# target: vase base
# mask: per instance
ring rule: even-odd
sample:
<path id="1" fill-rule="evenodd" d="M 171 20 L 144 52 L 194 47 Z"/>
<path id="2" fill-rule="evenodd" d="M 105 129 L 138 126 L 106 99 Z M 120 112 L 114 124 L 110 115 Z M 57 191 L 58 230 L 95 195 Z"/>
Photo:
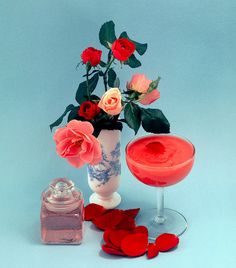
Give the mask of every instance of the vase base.
<path id="1" fill-rule="evenodd" d="M 109 199 L 105 199 L 96 193 L 93 193 L 90 197 L 89 199 L 90 203 L 94 203 L 102 206 L 107 209 L 112 209 L 118 206 L 121 202 L 121 195 L 116 192 L 114 192 Z"/>

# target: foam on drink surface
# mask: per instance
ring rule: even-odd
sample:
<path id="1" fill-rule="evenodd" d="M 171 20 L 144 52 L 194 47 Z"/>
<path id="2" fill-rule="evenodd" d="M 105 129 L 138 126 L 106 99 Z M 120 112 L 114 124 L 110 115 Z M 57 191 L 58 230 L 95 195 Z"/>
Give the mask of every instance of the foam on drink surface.
<path id="1" fill-rule="evenodd" d="M 192 145 L 188 142 L 184 140 L 174 136 L 162 135 L 164 136 L 158 135 L 143 138 L 136 141 L 128 147 L 128 153 L 129 157 L 133 159 L 136 162 L 140 164 L 151 166 L 169 167 L 175 165 L 185 162 L 193 153 L 193 149 Z"/>

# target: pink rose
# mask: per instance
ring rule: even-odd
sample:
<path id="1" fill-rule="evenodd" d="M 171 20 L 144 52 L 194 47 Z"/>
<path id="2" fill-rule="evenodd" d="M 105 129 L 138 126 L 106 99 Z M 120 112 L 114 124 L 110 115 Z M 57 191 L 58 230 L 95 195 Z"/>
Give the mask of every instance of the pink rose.
<path id="1" fill-rule="evenodd" d="M 60 128 L 57 129 L 54 135 L 54 139 L 56 143 L 56 148 L 57 154 L 63 158 L 66 158 L 69 163 L 74 167 L 79 168 L 86 163 L 93 165 L 98 164 L 101 160 L 102 156 L 101 147 L 99 142 L 92 134 L 94 130 L 92 123 L 73 120 L 68 123 L 66 127 Z"/>
<path id="2" fill-rule="evenodd" d="M 127 83 L 127 89 L 136 91 L 140 93 L 142 93 L 142 95 L 140 95 L 139 102 L 143 104 L 143 105 L 147 105 L 151 103 L 160 98 L 160 94 L 158 90 L 156 89 L 151 90 L 153 91 L 148 92 L 149 87 L 152 82 L 152 80 L 150 80 L 143 74 L 134 74 L 130 82 Z"/>
<path id="3" fill-rule="evenodd" d="M 146 93 L 152 80 L 150 80 L 143 74 L 134 74 L 132 77 L 131 81 L 128 83 L 127 84 L 127 88 L 138 92 L 141 93 Z"/>
<path id="4" fill-rule="evenodd" d="M 110 88 L 102 97 L 98 104 L 98 106 L 108 114 L 111 115 L 117 115 L 121 112 L 122 108 L 121 99 L 121 94 L 119 89 L 117 88 Z"/>
<path id="5" fill-rule="evenodd" d="M 148 105 L 155 101 L 156 100 L 160 98 L 160 92 L 156 89 L 153 90 L 149 93 L 141 95 L 139 101 L 140 103 L 144 105 Z"/>

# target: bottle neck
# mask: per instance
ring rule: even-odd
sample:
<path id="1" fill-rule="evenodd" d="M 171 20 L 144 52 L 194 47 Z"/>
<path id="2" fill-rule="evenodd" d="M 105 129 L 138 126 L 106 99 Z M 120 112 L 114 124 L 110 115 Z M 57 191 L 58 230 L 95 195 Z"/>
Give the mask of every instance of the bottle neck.
<path id="1" fill-rule="evenodd" d="M 74 186 L 73 182 L 66 179 L 56 179 L 54 180 L 53 180 L 49 187 L 47 191 L 43 193 L 43 200 L 44 204 L 48 210 L 55 212 L 63 212 L 61 213 L 69 212 L 74 210 L 79 206 L 80 202 L 78 202 L 82 199 L 82 195 L 81 192 L 74 188 Z"/>

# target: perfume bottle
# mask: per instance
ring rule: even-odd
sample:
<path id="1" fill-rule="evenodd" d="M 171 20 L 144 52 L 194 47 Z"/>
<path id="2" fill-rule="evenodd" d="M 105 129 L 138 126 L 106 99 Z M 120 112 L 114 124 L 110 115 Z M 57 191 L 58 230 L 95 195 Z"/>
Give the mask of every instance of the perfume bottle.
<path id="1" fill-rule="evenodd" d="M 84 202 L 82 192 L 75 187 L 73 182 L 64 178 L 59 178 L 53 180 L 49 186 L 42 194 L 42 202 L 40 220 L 41 218 L 41 238 L 43 243 L 50 244 L 80 244 L 82 240 L 83 236 L 84 224 Z"/>

